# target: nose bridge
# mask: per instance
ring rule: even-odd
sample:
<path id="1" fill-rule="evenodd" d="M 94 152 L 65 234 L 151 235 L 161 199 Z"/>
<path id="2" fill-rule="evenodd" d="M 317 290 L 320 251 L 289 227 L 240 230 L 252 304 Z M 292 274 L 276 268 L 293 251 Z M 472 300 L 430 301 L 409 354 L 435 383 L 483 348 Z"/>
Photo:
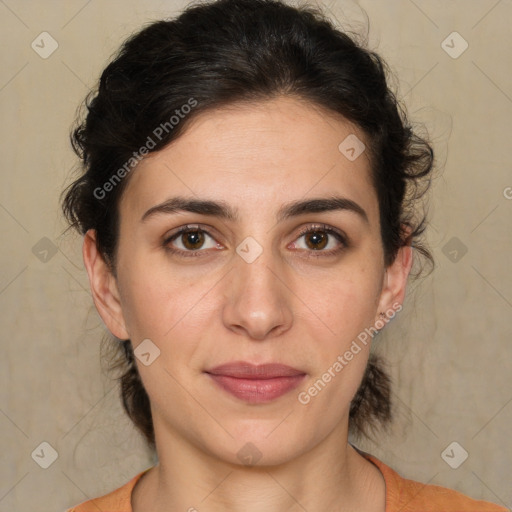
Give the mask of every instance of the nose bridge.
<path id="1" fill-rule="evenodd" d="M 280 293 L 278 282 L 276 275 L 275 267 L 280 267 L 279 259 L 274 256 L 270 247 L 266 247 L 254 261 L 247 261 L 242 256 L 236 264 L 236 274 L 239 278 L 243 289 L 253 295 L 260 295 L 268 300 L 277 300 Z"/>
<path id="2" fill-rule="evenodd" d="M 264 308 L 268 308 L 280 302 L 282 297 L 282 285 L 277 278 L 273 269 L 280 267 L 279 257 L 274 256 L 270 243 L 264 247 L 253 239 L 244 242 L 237 247 L 237 252 L 240 257 L 236 264 L 235 274 L 240 283 L 238 287 L 240 295 L 239 300 L 249 303 L 254 302 L 251 307 L 255 308 L 259 307 Z"/>
<path id="3" fill-rule="evenodd" d="M 229 289 L 226 294 L 226 303 L 224 309 L 224 322 L 228 328 L 239 331 L 244 330 L 251 338 L 262 339 L 268 336 L 270 332 L 277 333 L 288 329 L 291 324 L 292 316 L 287 289 L 283 282 L 284 278 L 279 276 L 283 263 L 278 256 L 274 254 L 268 237 L 268 245 L 264 246 L 258 242 L 254 238 L 248 237 L 237 247 L 237 255 L 234 261 L 235 268 L 230 280 Z"/>

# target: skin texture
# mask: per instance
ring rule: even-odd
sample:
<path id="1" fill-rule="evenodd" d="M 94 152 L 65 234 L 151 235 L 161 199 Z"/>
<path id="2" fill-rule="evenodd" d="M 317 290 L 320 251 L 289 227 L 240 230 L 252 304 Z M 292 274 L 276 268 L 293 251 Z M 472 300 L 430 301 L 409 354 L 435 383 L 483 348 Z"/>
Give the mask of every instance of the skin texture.
<path id="1" fill-rule="evenodd" d="M 362 350 L 306 406 L 297 400 L 298 393 L 309 388 L 348 348 L 364 329 L 374 325 L 380 313 L 402 303 L 412 260 L 411 247 L 401 248 L 392 266 L 384 267 L 377 195 L 370 181 L 370 164 L 366 152 L 351 162 L 337 148 L 350 133 L 365 141 L 361 130 L 342 119 L 298 99 L 281 97 L 256 104 L 240 104 L 199 115 L 181 137 L 159 152 L 151 154 L 133 170 L 120 204 L 120 234 L 115 278 L 96 249 L 93 230 L 85 235 L 83 253 L 96 307 L 109 330 L 120 339 L 131 339 L 134 347 L 148 338 L 160 349 L 160 356 L 148 367 L 136 361 L 151 402 L 159 463 L 138 482 L 132 497 L 133 511 L 193 510 L 254 512 L 384 510 L 385 488 L 381 473 L 347 444 L 349 405 L 362 379 L 371 345 L 361 345 Z M 235 359 L 259 363 L 280 362 L 307 373 L 304 385 L 266 404 L 248 404 L 219 389 L 203 371 Z M 140 220 L 147 210 L 175 196 L 223 201 L 239 212 L 236 221 L 188 212 L 159 213 Z M 304 214 L 277 222 L 276 213 L 285 202 L 335 196 L 351 199 L 365 210 L 368 222 L 352 211 L 342 210 Z M 208 230 L 199 257 L 184 257 L 165 251 L 165 240 L 180 227 L 188 224 Z M 300 236 L 301 229 L 322 224 L 344 232 L 349 242 L 347 248 L 332 235 L 322 250 L 312 250 L 311 235 Z M 235 250 L 246 237 L 253 237 L 262 248 L 260 257 L 248 264 Z M 254 466 L 243 465 L 236 454 L 249 442 L 262 454 Z M 186 236 L 180 236 L 166 246 L 186 251 Z M 326 253 L 341 246 L 339 254 Z"/>

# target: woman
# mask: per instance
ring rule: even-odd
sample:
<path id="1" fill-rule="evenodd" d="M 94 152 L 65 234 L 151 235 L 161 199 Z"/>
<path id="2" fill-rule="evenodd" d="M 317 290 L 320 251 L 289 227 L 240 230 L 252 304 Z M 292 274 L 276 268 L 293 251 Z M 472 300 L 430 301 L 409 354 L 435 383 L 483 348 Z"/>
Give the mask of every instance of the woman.
<path id="1" fill-rule="evenodd" d="M 420 240 L 426 223 L 418 202 L 430 179 L 434 156 L 428 142 L 414 134 L 386 81 L 383 60 L 335 28 L 315 10 L 294 8 L 273 0 L 224 0 L 191 7 L 175 20 L 153 23 L 128 40 L 102 74 L 98 91 L 89 99 L 87 117 L 73 133 L 74 147 L 84 164 L 84 173 L 68 189 L 63 206 L 69 221 L 84 235 L 83 254 L 96 307 L 123 354 L 122 398 L 125 410 L 158 454 L 158 463 L 108 495 L 79 505 L 71 511 L 163 512 L 173 510 L 236 511 L 497 511 L 506 509 L 442 488 L 405 480 L 379 460 L 349 444 L 348 434 L 364 434 L 390 421 L 390 382 L 370 350 L 375 335 L 401 309 L 414 254 L 432 258 Z"/>

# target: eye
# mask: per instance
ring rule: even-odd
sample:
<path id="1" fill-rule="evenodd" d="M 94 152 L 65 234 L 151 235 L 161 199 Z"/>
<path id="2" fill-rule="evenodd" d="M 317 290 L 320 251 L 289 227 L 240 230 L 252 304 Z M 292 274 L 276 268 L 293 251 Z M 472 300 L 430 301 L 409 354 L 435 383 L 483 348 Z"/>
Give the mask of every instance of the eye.
<path id="1" fill-rule="evenodd" d="M 294 248 L 304 250 L 310 252 L 318 252 L 324 255 L 333 255 L 348 247 L 347 240 L 343 233 L 331 227 L 323 225 L 316 226 L 311 226 L 301 231 L 297 240 L 304 239 L 302 243 L 293 243 Z"/>
<path id="2" fill-rule="evenodd" d="M 309 257 L 329 256 L 337 254 L 345 249 L 349 246 L 346 236 L 340 231 L 327 225 L 314 225 L 303 229 L 296 240 L 304 239 L 303 243 L 292 242 L 291 249 L 298 249 L 307 253 Z M 164 248 L 171 253 L 186 257 L 195 257 L 207 255 L 206 249 L 223 249 L 224 247 L 219 243 L 204 229 L 197 225 L 195 226 L 188 225 L 180 228 L 163 241 Z"/>
<path id="3" fill-rule="evenodd" d="M 201 249 L 224 248 L 206 231 L 198 226 L 187 226 L 182 227 L 176 232 L 165 239 L 163 244 L 166 249 L 173 253 L 177 253 L 184 256 L 198 256 L 200 252 L 206 252 Z"/>

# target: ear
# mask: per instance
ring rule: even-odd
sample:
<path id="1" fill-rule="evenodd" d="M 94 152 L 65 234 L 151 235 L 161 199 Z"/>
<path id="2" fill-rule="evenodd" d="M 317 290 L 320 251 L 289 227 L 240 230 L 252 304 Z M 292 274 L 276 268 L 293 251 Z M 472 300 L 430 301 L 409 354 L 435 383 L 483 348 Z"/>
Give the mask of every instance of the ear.
<path id="1" fill-rule="evenodd" d="M 402 305 L 404 300 L 407 282 L 413 261 L 413 250 L 410 244 L 410 228 L 403 227 L 406 234 L 406 244 L 399 249 L 393 263 L 387 267 L 384 277 L 383 285 L 378 305 L 377 320 L 381 312 L 385 312 L 389 310 L 397 311 L 397 307 Z"/>
<path id="2" fill-rule="evenodd" d="M 104 259 L 102 255 L 98 250 L 96 242 L 96 231 L 91 229 L 85 233 L 82 250 L 84 262 L 88 274 L 91 291 L 96 308 L 103 321 L 111 333 L 118 338 L 124 340 L 130 338 L 123 315 L 121 305 L 116 279 Z"/>

